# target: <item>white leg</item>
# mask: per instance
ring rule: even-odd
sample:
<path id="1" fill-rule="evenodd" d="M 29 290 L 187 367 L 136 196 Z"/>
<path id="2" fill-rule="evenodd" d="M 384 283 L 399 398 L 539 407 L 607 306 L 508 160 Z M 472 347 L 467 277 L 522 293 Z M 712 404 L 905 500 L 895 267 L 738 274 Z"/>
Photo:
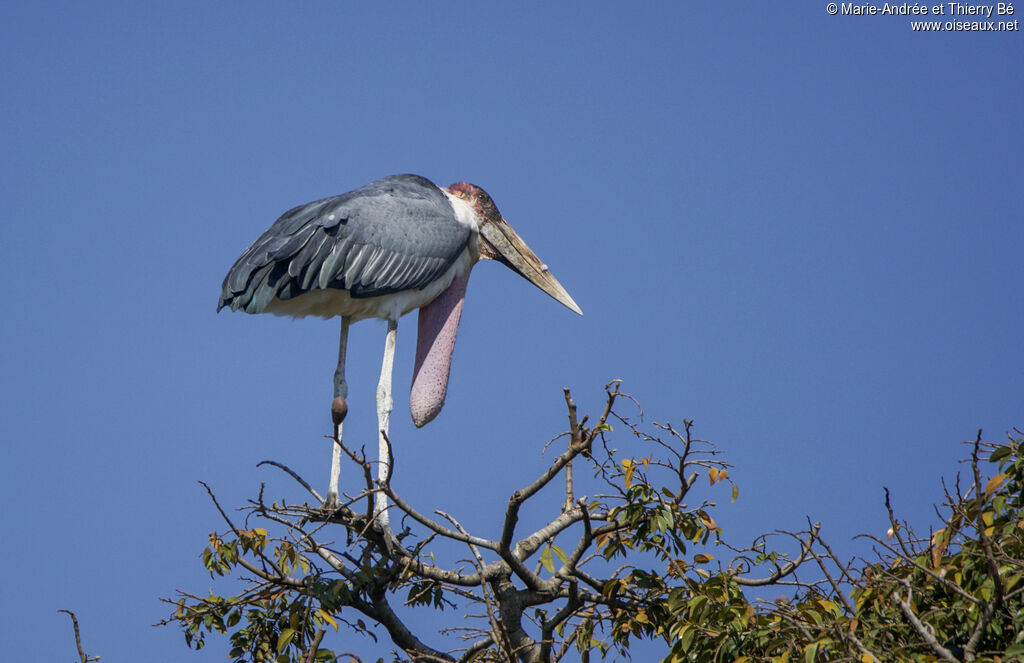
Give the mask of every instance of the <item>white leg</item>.
<path id="1" fill-rule="evenodd" d="M 334 394 L 335 398 L 347 399 L 348 389 L 345 379 L 345 369 L 347 342 L 350 320 L 349 316 L 342 316 L 341 321 L 341 327 L 339 345 L 339 354 L 337 367 L 334 377 Z M 330 479 L 326 502 L 327 506 L 334 506 L 338 503 L 341 456 L 341 449 L 338 443 L 332 443 L 332 458 Z M 335 438 L 339 443 L 342 438 L 342 430 L 343 422 L 338 422 L 335 426 Z"/>
<path id="2" fill-rule="evenodd" d="M 389 319 L 388 324 L 381 375 L 377 390 L 378 432 L 379 442 L 378 457 L 378 479 L 383 480 L 389 472 L 388 449 L 384 438 L 388 431 L 390 414 L 393 408 L 392 389 L 392 373 L 395 351 L 397 331 L 397 321 Z M 376 500 L 376 517 L 379 524 L 386 527 L 389 523 L 387 508 L 387 497 L 382 493 L 377 493 Z"/>

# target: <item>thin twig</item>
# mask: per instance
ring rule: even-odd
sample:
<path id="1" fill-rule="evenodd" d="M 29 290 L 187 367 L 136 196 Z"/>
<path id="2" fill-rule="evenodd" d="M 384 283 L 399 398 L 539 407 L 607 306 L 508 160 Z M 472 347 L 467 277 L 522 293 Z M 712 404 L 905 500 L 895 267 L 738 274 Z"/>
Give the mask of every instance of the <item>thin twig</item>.
<path id="1" fill-rule="evenodd" d="M 89 663 L 93 661 L 99 660 L 99 656 L 88 657 L 85 652 L 82 645 L 80 634 L 79 624 L 76 616 L 72 611 L 64 609 L 59 609 L 58 612 L 66 613 L 71 617 L 72 621 L 76 645 L 80 660 L 80 663 Z"/>
<path id="2" fill-rule="evenodd" d="M 300 476 L 288 467 L 278 462 L 270 460 L 265 460 L 257 464 L 257 468 L 264 465 L 270 465 L 278 468 L 289 474 L 291 476 L 299 483 L 315 498 L 322 504 L 324 500 L 311 485 Z"/>
<path id="3" fill-rule="evenodd" d="M 502 648 L 507 654 L 511 649 L 511 644 L 498 616 L 498 609 L 487 583 L 481 582 L 480 586 L 486 608 L 487 617 L 491 627 L 491 636 L 494 641 L 500 643 Z M 468 543 L 476 567 L 482 579 L 484 576 L 485 564 L 478 547 L 472 543 Z M 468 537 L 468 533 L 460 523 L 452 516 L 438 509 L 437 513 L 451 522 L 460 532 Z"/>
<path id="4" fill-rule="evenodd" d="M 815 540 L 817 539 L 820 528 L 820 523 L 814 523 L 812 529 L 808 534 L 806 541 L 796 538 L 801 541 L 802 550 L 797 559 L 793 560 L 782 566 L 776 565 L 776 571 L 769 576 L 763 578 L 753 579 L 744 578 L 738 575 L 733 576 L 733 580 L 739 584 L 745 586 L 763 586 L 775 584 L 780 580 L 794 572 L 803 562 L 809 554 Z"/>

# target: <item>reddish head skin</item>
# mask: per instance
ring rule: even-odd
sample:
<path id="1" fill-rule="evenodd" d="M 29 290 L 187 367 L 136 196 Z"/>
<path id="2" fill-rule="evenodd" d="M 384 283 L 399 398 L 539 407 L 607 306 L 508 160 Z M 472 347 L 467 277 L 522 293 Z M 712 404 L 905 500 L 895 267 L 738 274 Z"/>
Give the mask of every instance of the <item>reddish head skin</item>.
<path id="1" fill-rule="evenodd" d="M 467 182 L 460 182 L 447 187 L 450 193 L 473 204 L 479 217 L 482 219 L 500 220 L 502 217 L 491 197 L 481 188 Z M 487 240 L 481 235 L 479 239 L 479 251 L 481 259 L 493 259 L 506 262 Z"/>

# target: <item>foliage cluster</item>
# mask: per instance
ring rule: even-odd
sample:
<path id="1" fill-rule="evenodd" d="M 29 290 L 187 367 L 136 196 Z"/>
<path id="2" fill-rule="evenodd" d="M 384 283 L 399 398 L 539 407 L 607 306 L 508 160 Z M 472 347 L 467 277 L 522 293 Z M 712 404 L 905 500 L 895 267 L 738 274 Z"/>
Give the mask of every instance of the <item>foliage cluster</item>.
<path id="1" fill-rule="evenodd" d="M 959 474 L 952 487 L 943 484 L 942 526 L 925 536 L 916 534 L 907 522 L 896 519 L 886 490 L 885 503 L 890 526 L 885 536 L 862 535 L 873 542 L 874 559 L 841 562 L 815 529 L 812 545 L 805 549 L 805 559 L 814 562 L 817 581 L 780 580 L 777 584 L 797 587 L 795 594 L 771 604 L 756 606 L 742 594 L 742 577 L 724 568 L 706 581 L 670 589 L 668 605 L 671 616 L 665 625 L 674 644 L 666 661 L 772 661 L 857 661 L 868 663 L 883 661 L 1014 661 L 1024 659 L 1024 512 L 1021 507 L 1024 487 L 1024 458 L 1020 431 L 1000 445 L 983 443 L 980 431 L 965 462 L 970 467 L 969 485 L 962 486 Z M 996 472 L 984 481 L 980 466 L 985 461 L 995 466 Z M 759 546 L 755 563 L 773 555 Z"/>
<path id="2" fill-rule="evenodd" d="M 1024 456 L 1019 435 L 997 445 L 974 440 L 968 460 L 970 477 L 945 488 L 941 528 L 920 536 L 895 516 L 886 496 L 890 528 L 886 536 L 872 536 L 872 560 L 839 560 L 813 522 L 803 532 L 776 531 L 740 548 L 728 543 L 713 515 L 718 506 L 707 498 L 693 499 L 697 486 L 730 487 L 733 502 L 739 492 L 717 450 L 692 436 L 692 423 L 643 425 L 639 406 L 612 382 L 603 409 L 591 427 L 566 390 L 567 417 L 566 448 L 539 477 L 510 496 L 505 512 L 494 517 L 495 539 L 468 532 L 454 516 L 437 510 L 430 516 L 406 502 L 391 486 L 391 477 L 375 482 L 372 464 L 361 452 L 342 447 L 365 481 L 337 508 L 325 508 L 321 496 L 286 466 L 270 463 L 291 475 L 313 499 L 313 503 L 265 503 L 262 488 L 239 525 L 216 503 L 228 530 L 212 534 L 201 559 L 212 576 L 230 576 L 242 582 L 242 591 L 227 597 L 180 592 L 168 622 L 179 625 L 190 647 L 201 648 L 211 633 L 230 637 L 231 660 L 288 663 L 362 659 L 324 647 L 325 635 L 359 649 L 358 636 L 386 632 L 393 660 L 538 662 L 626 657 L 638 637 L 664 641 L 667 663 L 734 661 L 1006 661 L 1024 655 Z M 520 508 L 547 486 L 561 486 L 546 525 L 521 535 Z M 426 644 L 427 634 L 415 632 L 409 613 L 456 608 L 457 620 Z M 394 531 L 374 518 L 375 493 L 384 492 L 402 525 Z M 785 597 L 769 603 L 750 598 L 757 587 L 780 587 Z M 448 567 L 439 562 L 443 546 L 460 546 L 466 557 Z M 982 463 L 992 463 L 996 473 L 983 480 Z M 623 401 L 637 408 L 629 417 L 618 410 Z M 795 551 L 791 556 L 769 545 L 778 543 Z"/>

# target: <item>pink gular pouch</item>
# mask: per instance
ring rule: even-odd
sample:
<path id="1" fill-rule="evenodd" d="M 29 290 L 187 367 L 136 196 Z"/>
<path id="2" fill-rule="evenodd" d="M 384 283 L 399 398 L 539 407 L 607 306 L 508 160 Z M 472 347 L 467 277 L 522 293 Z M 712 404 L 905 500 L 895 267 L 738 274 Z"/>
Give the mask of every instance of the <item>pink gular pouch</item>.
<path id="1" fill-rule="evenodd" d="M 446 395 L 455 340 L 464 303 L 469 273 L 453 279 L 450 286 L 431 302 L 419 309 L 416 355 L 410 398 L 410 410 L 415 426 L 422 427 L 434 419 L 442 409 Z"/>

